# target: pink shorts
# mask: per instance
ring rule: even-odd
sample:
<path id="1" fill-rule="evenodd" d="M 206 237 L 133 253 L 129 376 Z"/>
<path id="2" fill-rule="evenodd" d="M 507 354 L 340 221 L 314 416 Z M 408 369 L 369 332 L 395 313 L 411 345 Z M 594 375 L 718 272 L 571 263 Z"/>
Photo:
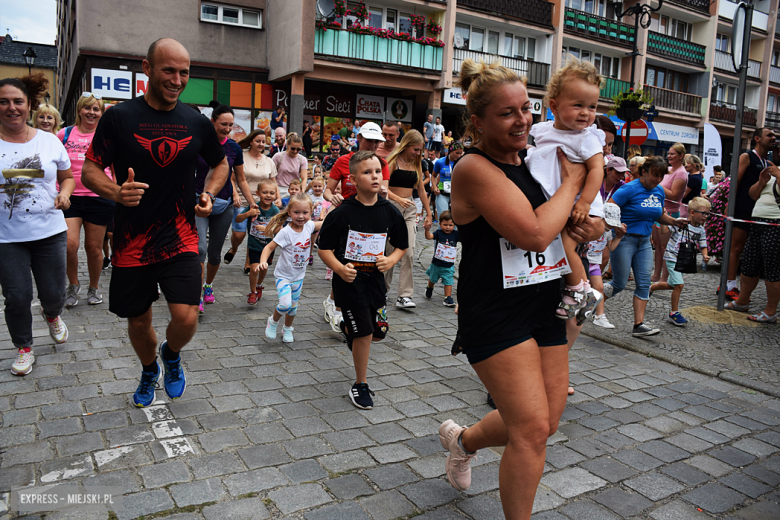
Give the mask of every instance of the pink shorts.
<path id="1" fill-rule="evenodd" d="M 590 276 L 602 276 L 602 275 L 599 264 L 595 263 L 590 263 L 588 274 Z"/>

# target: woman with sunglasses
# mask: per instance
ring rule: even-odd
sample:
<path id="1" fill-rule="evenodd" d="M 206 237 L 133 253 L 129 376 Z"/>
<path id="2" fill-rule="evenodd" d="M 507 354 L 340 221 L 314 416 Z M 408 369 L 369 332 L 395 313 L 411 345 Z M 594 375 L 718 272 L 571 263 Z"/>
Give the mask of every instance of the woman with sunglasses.
<path id="1" fill-rule="evenodd" d="M 221 253 L 228 230 L 233 220 L 232 206 L 234 201 L 233 174 L 235 174 L 235 184 L 241 191 L 247 201 L 254 201 L 253 195 L 246 180 L 244 170 L 244 155 L 240 146 L 233 140 L 228 137 L 233 129 L 234 123 L 233 109 L 216 101 L 209 103 L 212 108 L 211 121 L 225 152 L 229 167 L 227 180 L 222 188 L 214 194 L 206 192 L 212 198 L 213 208 L 209 217 L 196 217 L 199 240 L 198 252 L 202 268 L 202 278 L 205 274 L 205 282 L 199 306 L 199 313 L 204 314 L 204 304 L 210 304 L 215 302 L 212 285 L 221 262 Z M 195 187 L 198 197 L 204 192 L 206 178 L 211 168 L 202 157 L 198 156 Z"/>
<path id="2" fill-rule="evenodd" d="M 277 169 L 277 175 L 276 179 L 279 187 L 279 198 L 285 198 L 289 196 L 288 190 L 290 182 L 297 179 L 301 180 L 303 187 L 307 182 L 308 162 L 301 153 L 303 146 L 303 142 L 300 136 L 293 132 L 287 135 L 287 147 L 285 151 L 281 151 L 275 154 L 272 159 Z"/>
<path id="3" fill-rule="evenodd" d="M 85 187 L 81 180 L 82 168 L 100 119 L 105 111 L 105 107 L 100 95 L 85 91 L 77 102 L 75 126 L 64 128 L 57 135 L 63 143 L 71 161 L 74 181 L 76 186 L 71 199 L 71 207 L 63 212 L 68 227 L 67 254 L 67 284 L 65 305 L 69 308 L 78 304 L 81 291 L 78 268 L 78 254 L 81 230 L 84 229 L 84 249 L 86 253 L 89 281 L 87 300 L 88 305 L 98 305 L 104 301 L 98 285 L 103 265 L 103 244 L 107 226 L 113 222 L 115 203 L 98 195 Z M 111 169 L 106 167 L 105 174 L 113 180 Z"/>

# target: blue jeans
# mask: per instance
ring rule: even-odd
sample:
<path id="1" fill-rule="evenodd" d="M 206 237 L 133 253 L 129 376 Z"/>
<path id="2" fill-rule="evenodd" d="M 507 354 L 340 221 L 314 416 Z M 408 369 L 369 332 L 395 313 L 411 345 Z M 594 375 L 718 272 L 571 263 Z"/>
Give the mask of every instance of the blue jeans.
<path id="1" fill-rule="evenodd" d="M 450 194 L 445 194 L 441 192 L 436 197 L 436 208 L 437 214 L 440 218 L 441 213 L 450 209 Z"/>
<path id="2" fill-rule="evenodd" d="M 610 261 L 612 266 L 613 280 L 609 283 L 613 288 L 612 293 L 613 297 L 625 288 L 631 270 L 633 269 L 636 287 L 634 294 L 638 299 L 649 300 L 650 279 L 653 267 L 653 253 L 649 236 L 635 236 L 625 235 L 617 247 L 610 255 Z"/>
<path id="3" fill-rule="evenodd" d="M 31 305 L 33 297 L 33 276 L 37 289 L 38 297 L 46 316 L 53 317 L 59 316 L 62 312 L 65 300 L 67 230 L 47 238 L 28 242 L 0 243 L 0 283 L 5 301 L 5 319 L 13 345 L 16 349 L 31 347 L 33 343 Z"/>

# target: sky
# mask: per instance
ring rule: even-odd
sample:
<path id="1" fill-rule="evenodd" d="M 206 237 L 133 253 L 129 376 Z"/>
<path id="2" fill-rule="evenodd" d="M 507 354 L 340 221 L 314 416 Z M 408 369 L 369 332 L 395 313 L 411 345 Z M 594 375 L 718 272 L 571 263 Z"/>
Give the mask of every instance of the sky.
<path id="1" fill-rule="evenodd" d="M 0 0 L 0 32 L 3 36 L 8 33 L 16 40 L 51 45 L 55 43 L 57 32 L 57 22 L 56 18 L 57 8 L 57 0 L 28 0 L 24 1 L 14 0 Z"/>

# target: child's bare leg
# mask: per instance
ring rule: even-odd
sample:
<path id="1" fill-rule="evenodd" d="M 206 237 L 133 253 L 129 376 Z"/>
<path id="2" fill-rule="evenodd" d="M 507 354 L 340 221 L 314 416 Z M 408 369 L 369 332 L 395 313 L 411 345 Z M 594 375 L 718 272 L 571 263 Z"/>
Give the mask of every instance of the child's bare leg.
<path id="1" fill-rule="evenodd" d="M 675 288 L 666 282 L 657 282 L 652 284 L 650 288 L 650 292 L 654 292 L 660 290 L 672 290 Z"/>
<path id="2" fill-rule="evenodd" d="M 258 275 L 264 271 L 256 272 L 255 270 L 259 264 L 251 264 L 250 268 L 251 268 L 249 275 L 250 288 L 250 292 L 255 292 L 258 276 Z"/>
<path id="3" fill-rule="evenodd" d="M 677 312 L 679 308 L 679 304 L 681 293 L 685 285 L 680 285 L 674 286 L 671 299 L 671 308 L 672 312 Z"/>
<path id="4" fill-rule="evenodd" d="M 268 270 L 260 270 L 257 274 L 256 280 L 255 284 L 251 286 L 253 290 L 255 289 L 257 285 L 262 285 L 265 278 L 268 272 Z M 253 264 L 253 270 L 255 264 Z M 251 275 L 250 273 L 250 277 L 251 279 Z"/>
<path id="5" fill-rule="evenodd" d="M 282 316 L 282 314 L 278 312 L 279 311 L 275 308 L 274 307 L 273 316 L 273 321 L 278 323 L 280 320 Z"/>
<path id="6" fill-rule="evenodd" d="M 601 293 L 603 293 L 604 288 L 602 276 L 590 275 L 590 283 L 592 288 Z M 595 312 L 597 316 L 601 316 L 605 313 L 605 309 L 604 300 L 602 299 L 597 306 Z"/>
<path id="7" fill-rule="evenodd" d="M 352 347 L 352 354 L 355 367 L 356 377 L 356 383 L 360 383 L 367 382 L 367 371 L 372 335 L 367 335 L 353 339 Z"/>
<path id="8" fill-rule="evenodd" d="M 452 285 L 445 285 L 444 288 L 444 293 L 445 297 L 450 297 L 452 294 Z"/>
<path id="9" fill-rule="evenodd" d="M 577 286 L 583 281 L 587 281 L 587 274 L 581 261 L 578 261 L 576 252 L 577 242 L 564 232 L 561 236 L 564 249 L 571 268 L 572 272 L 564 276 L 564 279 L 567 286 Z"/>
<path id="10" fill-rule="evenodd" d="M 295 318 L 295 315 L 291 315 L 287 314 L 285 316 L 285 326 L 287 327 L 291 327 Z"/>

